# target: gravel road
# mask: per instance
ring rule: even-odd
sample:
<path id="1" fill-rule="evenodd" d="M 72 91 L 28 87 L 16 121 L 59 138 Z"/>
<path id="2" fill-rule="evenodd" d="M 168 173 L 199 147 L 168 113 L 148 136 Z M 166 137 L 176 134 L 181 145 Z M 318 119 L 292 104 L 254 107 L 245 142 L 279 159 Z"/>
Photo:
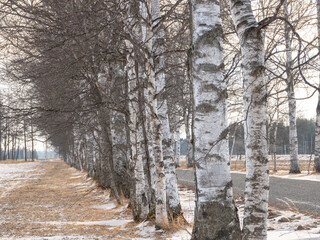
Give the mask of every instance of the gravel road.
<path id="1" fill-rule="evenodd" d="M 288 209 L 295 210 L 306 213 L 312 214 L 318 217 L 320 216 L 320 182 L 305 180 L 300 180 L 286 179 L 275 177 L 270 176 L 270 197 L 269 201 L 270 205 L 284 209 Z M 183 185 L 194 187 L 194 172 L 191 170 L 177 170 L 177 174 L 178 182 Z M 232 173 L 233 185 L 234 193 L 243 196 L 244 192 L 245 184 L 245 174 L 237 173 Z"/>

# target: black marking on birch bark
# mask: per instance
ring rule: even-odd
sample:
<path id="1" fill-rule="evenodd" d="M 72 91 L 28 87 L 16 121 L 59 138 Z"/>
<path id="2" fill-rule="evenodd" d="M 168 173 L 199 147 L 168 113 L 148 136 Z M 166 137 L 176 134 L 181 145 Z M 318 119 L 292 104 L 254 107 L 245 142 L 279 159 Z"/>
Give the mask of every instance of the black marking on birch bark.
<path id="1" fill-rule="evenodd" d="M 250 73 L 251 76 L 256 77 L 261 76 L 264 71 L 265 71 L 265 67 L 261 65 L 261 62 L 250 62 L 250 68 L 251 68 L 255 69 Z"/>
<path id="2" fill-rule="evenodd" d="M 206 154 L 205 158 L 208 159 L 214 159 L 214 161 L 220 162 L 224 162 L 224 159 L 218 154 Z"/>
<path id="3" fill-rule="evenodd" d="M 223 47 L 221 46 L 219 41 L 216 41 L 217 38 L 221 38 L 222 34 L 222 27 L 220 24 L 216 24 L 214 28 L 211 29 L 213 30 L 207 31 L 197 39 L 197 41 L 194 45 L 194 55 L 202 54 L 198 52 L 200 47 L 202 48 L 204 46 L 208 45 L 212 46 L 215 42 L 216 46 L 215 47 L 219 48 L 219 51 L 223 51 Z"/>
<path id="4" fill-rule="evenodd" d="M 211 73 L 215 73 L 219 71 L 224 69 L 224 64 L 217 65 L 208 63 L 202 63 L 204 64 L 199 64 L 199 70 L 200 70 Z M 213 84 L 207 84 L 212 87 Z"/>
<path id="5" fill-rule="evenodd" d="M 195 226 L 192 239 L 195 240 L 205 239 L 206 240 L 237 240 L 241 239 L 239 226 L 235 227 L 237 219 L 237 216 L 233 213 L 237 210 L 229 206 L 227 202 L 221 203 L 217 201 L 213 201 L 200 204 L 197 209 L 199 212 L 198 217 L 194 220 L 198 223 Z M 203 236 L 207 236 L 204 239 Z"/>
<path id="6" fill-rule="evenodd" d="M 211 104 L 207 103 L 201 103 L 203 104 L 198 104 L 200 105 L 196 106 L 196 112 L 203 113 L 213 112 L 217 112 L 219 110 L 216 107 Z"/>

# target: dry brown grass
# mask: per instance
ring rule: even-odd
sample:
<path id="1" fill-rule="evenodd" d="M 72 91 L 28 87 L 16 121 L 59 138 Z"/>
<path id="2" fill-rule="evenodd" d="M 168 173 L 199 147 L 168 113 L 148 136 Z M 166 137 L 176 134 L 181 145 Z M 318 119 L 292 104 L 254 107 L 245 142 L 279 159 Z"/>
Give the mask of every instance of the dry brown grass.
<path id="1" fill-rule="evenodd" d="M 6 160 L 0 160 L 0 164 L 13 164 L 26 163 L 31 161 L 28 160 L 27 162 L 23 160 L 15 160 L 10 159 Z"/>
<path id="2" fill-rule="evenodd" d="M 290 165 L 290 160 L 288 159 L 283 160 L 278 158 L 277 161 L 277 168 L 278 172 L 274 172 L 274 166 L 272 161 L 269 161 L 269 164 L 270 174 L 274 174 L 278 175 L 287 174 L 289 173 Z M 245 172 L 245 163 L 244 159 L 243 159 L 235 161 L 236 160 L 232 160 L 231 163 L 231 170 L 234 171 L 241 171 Z M 301 171 L 308 171 L 309 167 L 309 160 L 300 160 L 299 162 Z M 314 171 L 313 166 L 313 162 L 312 160 L 310 167 L 310 173 L 313 174 L 317 174 L 312 171 Z"/>
<path id="3" fill-rule="evenodd" d="M 269 164 L 270 174 L 273 175 L 280 175 L 287 174 L 289 173 L 290 165 L 290 160 L 288 159 L 282 159 L 279 157 L 277 157 L 277 172 L 274 171 L 274 167 L 273 162 L 272 160 L 269 160 Z M 231 163 L 231 171 L 237 171 L 244 172 L 246 171 L 245 166 L 244 156 L 242 156 L 242 158 L 238 160 L 232 160 Z M 300 166 L 300 170 L 305 172 L 306 171 L 310 170 L 310 174 L 320 174 L 320 173 L 315 173 L 313 167 L 313 162 L 312 160 L 309 168 L 309 160 L 300 160 L 299 162 Z M 181 166 L 177 169 L 192 169 L 194 168 L 189 168 L 187 167 L 185 158 L 182 156 L 181 162 Z"/>
<path id="4" fill-rule="evenodd" d="M 105 221 L 117 219 L 123 219 L 131 221 L 131 212 L 128 210 L 123 210 L 123 206 L 119 206 L 113 209 L 106 209 L 92 208 L 92 206 L 101 205 L 108 203 L 117 203 L 113 200 L 108 200 L 109 192 L 105 190 L 98 188 L 94 181 L 86 177 L 86 173 L 80 173 L 76 170 L 69 167 L 61 161 L 50 162 L 40 163 L 42 168 L 45 172 L 40 178 L 28 180 L 23 187 L 15 189 L 7 194 L 4 198 L 0 198 L 0 237 L 27 237 L 36 236 L 40 237 L 61 235 L 66 236 L 75 235 L 95 237 L 103 237 L 103 239 L 116 239 L 121 235 L 122 239 L 132 239 L 137 230 L 136 223 L 129 223 L 124 228 L 120 226 L 77 224 L 73 222 L 86 222 Z M 4 189 L 0 189 L 0 194 Z M 127 200 L 123 200 L 125 205 Z"/>

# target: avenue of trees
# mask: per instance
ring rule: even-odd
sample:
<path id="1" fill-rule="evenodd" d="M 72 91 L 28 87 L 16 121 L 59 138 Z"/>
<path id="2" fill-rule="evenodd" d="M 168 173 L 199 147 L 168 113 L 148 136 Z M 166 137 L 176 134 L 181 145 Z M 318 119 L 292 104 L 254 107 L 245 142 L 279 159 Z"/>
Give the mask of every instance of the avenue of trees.
<path id="1" fill-rule="evenodd" d="M 320 93 L 318 55 L 320 43 L 320 1 L 287 0 L 109 0 L 0 0 L 0 23 L 1 77 L 18 87 L 22 93 L 19 104 L 13 104 L 1 98 L 1 126 L 10 118 L 12 127 L 0 132 L 20 130 L 19 137 L 28 128 L 28 136 L 36 130 L 46 136 L 66 163 L 85 171 L 103 187 L 110 188 L 113 195 L 120 205 L 124 196 L 130 199 L 130 206 L 135 221 L 153 220 L 157 228 L 167 229 L 173 221 L 184 222 L 178 191 L 176 168 L 179 163 L 180 131 L 184 125 L 186 137 L 187 165 L 195 168 L 196 190 L 196 205 L 192 239 L 266 239 L 269 189 L 268 154 L 278 150 L 279 144 L 286 135 L 287 151 L 290 155 L 290 173 L 300 173 L 298 150 L 298 141 L 314 138 L 304 130 L 297 131 L 296 89 L 307 88 L 314 94 Z M 228 140 L 238 132 L 243 132 L 243 151 L 246 161 L 246 180 L 244 216 L 242 230 L 233 197 Z M 315 155 L 314 169 L 320 173 L 320 103 L 319 99 L 315 129 L 315 141 L 311 145 Z M 16 140 L 5 138 L 12 143 Z"/>

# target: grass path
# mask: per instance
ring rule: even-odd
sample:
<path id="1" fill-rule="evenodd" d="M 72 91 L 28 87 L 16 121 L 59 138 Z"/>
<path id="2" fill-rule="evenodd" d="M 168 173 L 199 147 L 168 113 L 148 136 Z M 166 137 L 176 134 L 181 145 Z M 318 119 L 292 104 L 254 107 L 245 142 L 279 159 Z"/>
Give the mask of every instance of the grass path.
<path id="1" fill-rule="evenodd" d="M 109 199 L 109 192 L 98 188 L 92 180 L 87 178 L 85 173 L 82 173 L 68 166 L 63 162 L 59 160 L 47 161 L 34 163 L 33 168 L 13 179 L 0 178 L 0 197 L 0 239 L 7 239 L 108 239 L 133 239 L 139 236 L 136 229 L 137 224 L 132 222 L 131 217 L 131 212 L 125 206 L 117 206 L 116 202 Z M 19 168 L 25 164 L 27 165 L 32 163 L 19 163 Z"/>

